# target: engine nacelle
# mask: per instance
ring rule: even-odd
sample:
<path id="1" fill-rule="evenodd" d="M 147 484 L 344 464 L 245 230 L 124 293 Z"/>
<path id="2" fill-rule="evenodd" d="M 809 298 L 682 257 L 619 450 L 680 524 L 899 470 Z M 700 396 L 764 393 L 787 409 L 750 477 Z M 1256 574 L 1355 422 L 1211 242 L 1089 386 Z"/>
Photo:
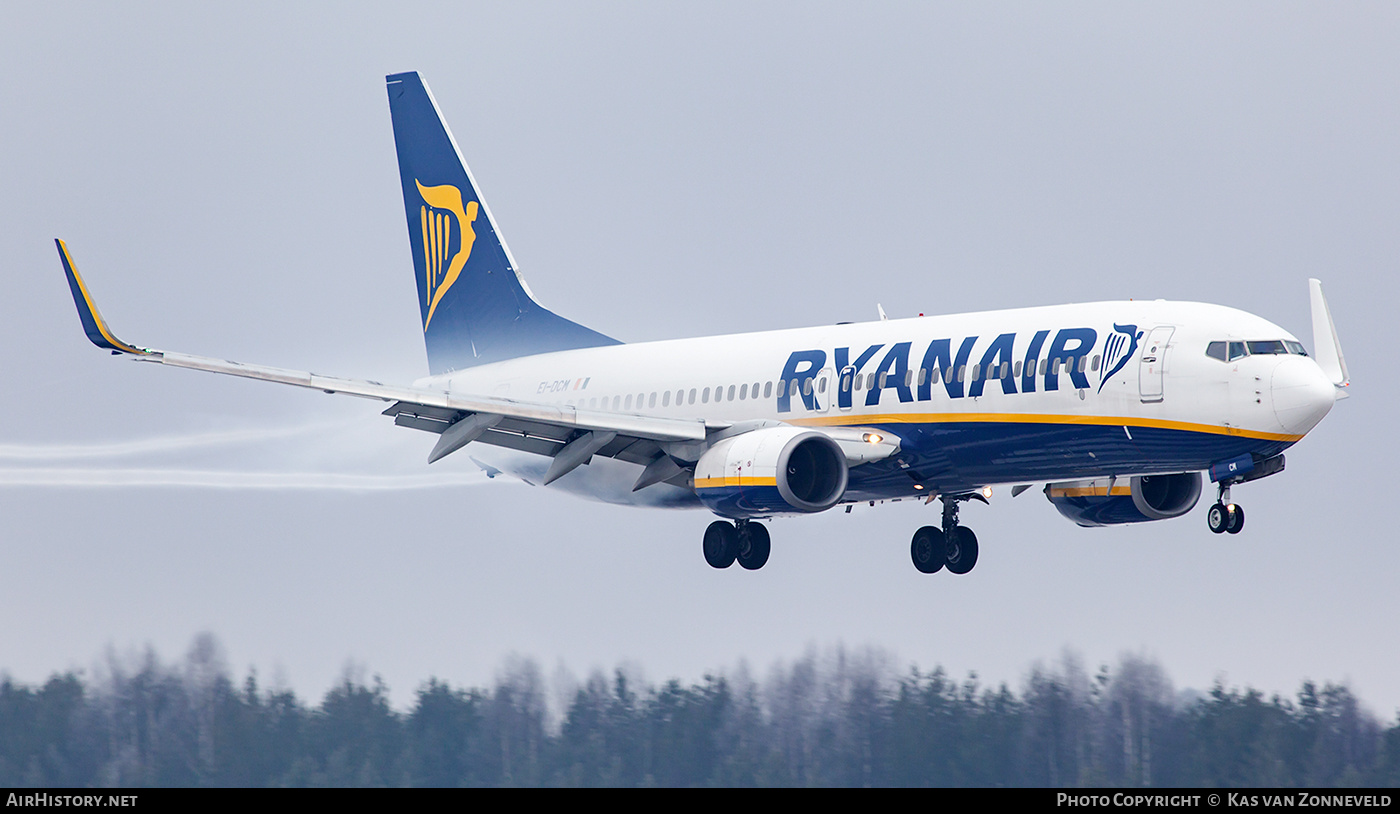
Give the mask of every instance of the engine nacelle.
<path id="1" fill-rule="evenodd" d="M 755 430 L 718 441 L 701 456 L 695 467 L 694 481 L 695 491 L 705 505 L 719 515 L 735 519 L 823 511 L 835 505 L 846 492 L 849 473 L 846 457 L 836 442 L 822 433 L 797 427 L 780 426 Z"/>
<path id="2" fill-rule="evenodd" d="M 1061 514 L 1081 526 L 1090 527 L 1142 522 L 1178 517 L 1186 513 L 1196 505 L 1202 492 L 1202 480 L 1199 472 L 1164 475 L 1137 476 L 1115 480 L 1103 479 L 1046 484 L 1045 493 Z"/>

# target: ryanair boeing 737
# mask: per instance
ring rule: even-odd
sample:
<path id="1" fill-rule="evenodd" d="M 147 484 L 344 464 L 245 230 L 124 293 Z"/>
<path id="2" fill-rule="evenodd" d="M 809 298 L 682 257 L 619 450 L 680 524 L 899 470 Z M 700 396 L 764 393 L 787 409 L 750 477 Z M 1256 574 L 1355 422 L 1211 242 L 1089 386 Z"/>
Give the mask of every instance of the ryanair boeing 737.
<path id="1" fill-rule="evenodd" d="M 397 425 L 435 435 L 429 464 L 471 445 L 471 459 L 491 474 L 502 473 L 609 502 L 671 508 L 706 508 L 720 517 L 703 534 L 703 553 L 710 566 L 760 569 L 770 556 L 770 535 L 762 520 L 868 502 L 914 499 L 941 501 L 941 522 L 915 531 L 910 554 L 918 571 L 968 573 L 979 558 L 977 537 L 958 520 L 961 502 L 986 499 L 994 485 L 1010 485 L 1014 496 L 1038 483 L 1059 512 L 1082 527 L 1174 519 L 1198 504 L 1206 472 L 1216 491 L 1207 515 L 1210 531 L 1236 533 L 1244 526 L 1244 510 L 1231 499 L 1231 487 L 1283 471 L 1284 451 L 1310 431 L 1346 393 L 1349 375 L 1319 281 L 1310 281 L 1313 353 L 1279 325 L 1233 308 L 1186 302 L 1103 302 L 880 321 L 628 345 L 542 308 L 528 289 L 430 91 L 415 72 L 386 77 L 430 375 L 407 387 L 336 378 L 138 347 L 118 339 L 103 320 L 63 241 L 57 246 L 86 335 L 99 347 L 141 360 L 381 400 Z"/>

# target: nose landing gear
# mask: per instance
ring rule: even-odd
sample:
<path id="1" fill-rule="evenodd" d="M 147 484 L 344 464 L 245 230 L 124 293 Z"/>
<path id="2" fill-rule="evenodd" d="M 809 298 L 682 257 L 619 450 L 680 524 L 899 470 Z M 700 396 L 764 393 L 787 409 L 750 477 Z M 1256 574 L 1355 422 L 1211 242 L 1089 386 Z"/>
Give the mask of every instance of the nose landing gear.
<path id="1" fill-rule="evenodd" d="M 1232 502 L 1230 496 L 1230 486 L 1256 480 L 1276 474 L 1285 469 L 1285 459 L 1283 453 L 1261 460 L 1254 460 L 1247 456 L 1211 466 L 1210 479 L 1218 484 L 1217 502 L 1209 508 L 1207 518 L 1208 526 L 1213 533 L 1238 533 L 1244 528 L 1244 511 L 1240 506 Z"/>
<path id="2" fill-rule="evenodd" d="M 1237 534 L 1244 528 L 1244 512 L 1242 508 L 1230 501 L 1230 481 L 1222 480 L 1219 485 L 1217 502 L 1209 508 L 1207 516 L 1208 526 L 1212 532 L 1217 534 L 1224 533 Z"/>

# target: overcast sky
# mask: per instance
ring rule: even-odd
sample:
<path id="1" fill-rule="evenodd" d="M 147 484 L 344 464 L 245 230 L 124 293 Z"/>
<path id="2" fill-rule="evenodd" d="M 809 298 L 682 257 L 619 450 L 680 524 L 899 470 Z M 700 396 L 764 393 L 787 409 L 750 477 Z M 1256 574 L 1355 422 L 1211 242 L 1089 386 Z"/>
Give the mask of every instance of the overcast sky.
<path id="1" fill-rule="evenodd" d="M 6 398 L 0 400 L 0 669 L 25 682 L 145 643 L 175 659 L 201 630 L 220 637 L 236 674 L 252 666 L 316 701 L 349 660 L 385 678 L 401 705 L 430 674 L 458 684 L 486 684 L 512 653 L 581 673 L 630 661 L 655 680 L 747 663 L 758 673 L 815 645 L 879 646 L 904 663 L 1019 684 L 1029 664 L 1074 648 L 1092 669 L 1128 650 L 1159 659 L 1179 687 L 1225 682 L 1292 694 L 1302 679 L 1344 681 L 1385 719 L 1400 707 L 1400 540 L 1394 530 L 1397 365 L 1379 335 L 1394 325 L 1400 236 L 1400 6 L 1380 3 L 1016 3 L 240 4 L 7 4 L 0 38 L 0 330 Z M 84 339 L 51 240 L 63 236 L 117 334 L 139 345 L 402 384 L 427 373 L 383 76 L 418 69 L 433 90 L 534 292 L 547 307 L 627 342 L 875 318 L 877 301 L 892 317 L 1107 299 L 1162 298 L 1227 303 L 1280 323 L 1311 345 L 1306 278 L 1323 279 L 1355 383 L 1352 396 L 1288 454 L 1287 472 L 1234 490 L 1249 519 L 1241 536 L 1210 535 L 1203 502 L 1185 519 L 1089 531 L 1063 520 L 1037 491 L 963 510 L 982 547 L 970 576 L 919 575 L 909 562 L 908 539 L 937 509 L 906 503 L 772 522 L 773 556 L 762 572 L 710 570 L 699 549 L 708 514 L 619 509 L 481 476 L 463 453 L 426 467 L 432 436 L 394 427 L 371 402 L 113 359 Z"/>

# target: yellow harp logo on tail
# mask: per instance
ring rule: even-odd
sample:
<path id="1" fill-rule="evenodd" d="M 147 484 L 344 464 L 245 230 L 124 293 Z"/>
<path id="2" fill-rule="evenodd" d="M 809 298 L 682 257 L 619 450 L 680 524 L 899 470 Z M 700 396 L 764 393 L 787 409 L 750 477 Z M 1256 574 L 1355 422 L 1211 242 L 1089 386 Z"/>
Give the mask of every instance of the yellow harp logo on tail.
<path id="1" fill-rule="evenodd" d="M 415 179 L 415 183 L 425 205 L 421 207 L 421 216 L 425 261 L 428 310 L 423 323 L 426 330 L 440 301 L 456 281 L 470 256 L 475 237 L 471 224 L 476 220 L 479 207 L 477 201 L 468 201 L 464 207 L 460 191 L 457 187 L 449 185 L 426 187 Z M 457 238 L 457 251 L 453 252 L 454 230 Z"/>

